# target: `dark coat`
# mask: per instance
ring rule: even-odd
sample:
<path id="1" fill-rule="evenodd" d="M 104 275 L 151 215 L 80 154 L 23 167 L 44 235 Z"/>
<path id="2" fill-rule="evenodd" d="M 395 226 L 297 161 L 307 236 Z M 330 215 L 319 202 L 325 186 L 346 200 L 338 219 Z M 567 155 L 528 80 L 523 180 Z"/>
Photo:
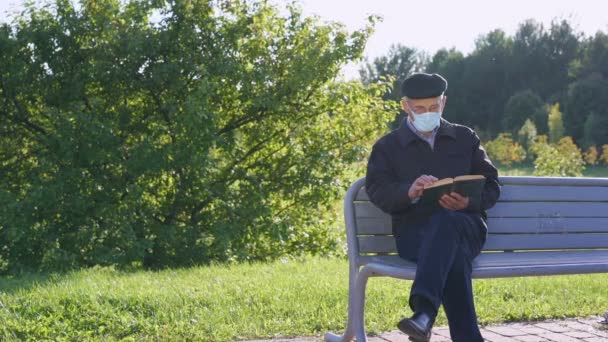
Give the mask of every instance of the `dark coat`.
<path id="1" fill-rule="evenodd" d="M 384 136 L 375 143 L 367 165 L 366 188 L 370 201 L 385 212 L 392 215 L 394 229 L 406 226 L 408 222 L 416 221 L 427 217 L 440 208 L 438 205 L 413 204 L 407 194 L 412 183 L 423 174 L 431 175 L 439 179 L 461 175 L 480 174 L 486 176 L 486 182 L 480 203 L 470 200 L 469 206 L 462 211 L 478 213 L 484 221 L 487 219 L 486 210 L 495 205 L 500 193 L 497 170 L 480 144 L 480 139 L 473 130 L 465 126 L 451 123 L 442 119 L 436 135 L 433 149 L 423 140 L 411 131 L 404 120 L 399 128 Z"/>

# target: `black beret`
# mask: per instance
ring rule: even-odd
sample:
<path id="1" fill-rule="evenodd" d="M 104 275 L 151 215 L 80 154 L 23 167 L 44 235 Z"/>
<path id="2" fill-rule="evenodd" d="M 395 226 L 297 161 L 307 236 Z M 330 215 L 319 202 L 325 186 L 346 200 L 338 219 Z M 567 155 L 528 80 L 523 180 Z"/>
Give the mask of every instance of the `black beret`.
<path id="1" fill-rule="evenodd" d="M 401 95 L 413 99 L 437 97 L 443 94 L 447 89 L 447 80 L 438 74 L 415 73 L 404 80 L 401 87 Z"/>

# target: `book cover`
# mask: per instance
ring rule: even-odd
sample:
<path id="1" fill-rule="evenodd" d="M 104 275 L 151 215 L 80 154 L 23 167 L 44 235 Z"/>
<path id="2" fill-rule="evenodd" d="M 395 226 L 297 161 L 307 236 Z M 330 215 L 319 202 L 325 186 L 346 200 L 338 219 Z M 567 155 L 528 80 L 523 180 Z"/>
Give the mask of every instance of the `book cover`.
<path id="1" fill-rule="evenodd" d="M 466 175 L 464 176 L 460 176 L 453 178 L 446 178 L 439 180 L 432 184 L 425 187 L 419 203 L 426 204 L 437 204 L 439 200 L 444 194 L 448 194 L 452 192 L 456 192 L 465 197 L 476 198 L 480 200 L 485 183 L 485 177 L 481 175 Z"/>

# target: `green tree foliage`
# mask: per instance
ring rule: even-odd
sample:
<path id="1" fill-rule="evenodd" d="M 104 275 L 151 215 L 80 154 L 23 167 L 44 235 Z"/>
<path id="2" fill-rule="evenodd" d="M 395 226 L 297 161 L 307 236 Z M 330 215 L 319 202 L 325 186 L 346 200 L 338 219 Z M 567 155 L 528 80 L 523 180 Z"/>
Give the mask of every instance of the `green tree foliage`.
<path id="1" fill-rule="evenodd" d="M 495 30 L 476 40 L 476 48 L 466 61 L 463 76 L 463 83 L 466 87 L 465 99 L 466 107 L 462 109 L 469 112 L 469 121 L 476 123 L 483 123 L 485 129 L 495 134 L 502 130 L 502 116 L 505 102 L 511 95 L 507 86 L 508 76 L 507 72 L 512 50 L 512 38 L 507 36 L 502 30 Z"/>
<path id="2" fill-rule="evenodd" d="M 371 28 L 349 34 L 339 24 L 321 24 L 314 18 L 303 17 L 298 7 L 288 6 L 285 14 L 265 2 L 162 1 L 83 1 L 76 8 L 67 0 L 57 0 L 53 7 L 31 8 L 11 26 L 2 25 L 0 36 L 0 271 L 14 271 L 22 268 L 51 269 L 100 264 L 132 264 L 153 267 L 202 263 L 212 260 L 257 260 L 288 254 L 330 254 L 338 250 L 333 205 L 352 177 L 352 163 L 363 159 L 368 145 L 382 133 L 396 110 L 395 104 L 381 100 L 388 84 L 374 83 L 365 88 L 358 82 L 333 82 L 343 64 L 360 57 Z"/>
<path id="3" fill-rule="evenodd" d="M 523 147 L 518 143 L 513 140 L 510 133 L 501 133 L 496 139 L 486 142 L 484 146 L 490 158 L 494 161 L 496 161 L 505 166 L 510 167 L 513 162 L 520 162 L 524 160 L 526 156 L 526 153 Z"/>
<path id="4" fill-rule="evenodd" d="M 481 136 L 493 137 L 504 131 L 516 135 L 526 118 L 530 118 L 535 124 L 540 134 L 548 134 L 546 111 L 537 111 L 526 107 L 541 108 L 544 103 L 562 103 L 564 134 L 572 136 L 579 143 L 584 136 L 583 125 L 592 111 L 601 117 L 608 117 L 608 94 L 605 86 L 608 81 L 608 34 L 601 31 L 589 38 L 577 31 L 568 21 L 555 19 L 548 27 L 532 19 L 522 22 L 513 36 L 509 36 L 500 30 L 493 30 L 480 36 L 473 51 L 466 55 L 454 49 L 439 49 L 422 68 L 427 72 L 436 72 L 446 76 L 449 82 L 447 94 L 449 99 L 444 115 L 449 120 L 475 128 Z M 608 137 L 608 130 L 603 130 L 603 136 Z"/>
<path id="5" fill-rule="evenodd" d="M 524 150 L 529 151 L 530 148 L 534 143 L 538 134 L 536 127 L 530 119 L 526 119 L 526 120 L 518 132 L 518 140 L 524 149 Z M 527 156 L 530 157 L 530 155 Z"/>
<path id="6" fill-rule="evenodd" d="M 593 77 L 580 80 L 570 85 L 563 119 L 566 130 L 566 134 L 571 136 L 577 141 L 584 138 L 584 125 L 588 116 L 594 113 L 601 118 L 608 117 L 608 79 L 604 80 L 595 75 Z M 604 136 L 608 136 L 608 131 L 603 131 Z M 601 144 L 598 140 L 597 144 Z"/>
<path id="7" fill-rule="evenodd" d="M 402 81 L 412 73 L 421 71 L 426 62 L 427 58 L 425 54 L 412 48 L 399 44 L 391 46 L 387 55 L 378 57 L 371 62 L 367 59 L 364 65 L 359 71 L 361 81 L 367 85 L 392 78 L 392 85 L 384 95 L 383 99 L 399 102 L 401 97 L 400 85 Z M 391 128 L 396 128 L 404 118 L 405 112 L 401 110 L 395 113 L 395 118 L 391 123 Z"/>
<path id="8" fill-rule="evenodd" d="M 559 141 L 564 135 L 565 130 L 562 118 L 562 114 L 560 110 L 560 106 L 558 102 L 549 107 L 548 119 L 549 137 L 549 141 L 552 143 Z"/>
<path id="9" fill-rule="evenodd" d="M 373 62 L 366 60 L 365 64 L 359 71 L 361 79 L 364 84 L 370 84 L 379 81 L 382 77 L 395 76 L 395 85 L 391 94 L 393 99 L 399 100 L 400 94 L 398 84 L 409 75 L 414 72 L 420 71 L 422 67 L 426 62 L 426 56 L 422 53 L 413 48 L 407 47 L 400 44 L 391 45 L 387 55 L 374 58 Z"/>
<path id="10" fill-rule="evenodd" d="M 572 61 L 579 56 L 581 34 L 575 32 L 570 24 L 564 20 L 554 20 L 547 30 L 543 25 L 533 20 L 528 20 L 520 24 L 513 40 L 513 58 L 509 66 L 509 82 L 508 86 L 512 89 L 531 89 L 546 101 L 557 95 L 563 90 L 563 86 L 570 81 L 569 68 Z"/>
<path id="11" fill-rule="evenodd" d="M 601 78 L 605 80 L 608 79 L 608 34 L 604 32 L 599 31 L 583 45 L 584 47 L 580 58 L 583 62 L 578 63 L 581 70 L 579 76 L 586 77 L 593 76 Z"/>
<path id="12" fill-rule="evenodd" d="M 425 71 L 429 73 L 439 73 L 447 79 L 450 84 L 446 93 L 449 99 L 443 114 L 443 116 L 452 121 L 467 124 L 472 127 L 476 124 L 473 120 L 471 110 L 463 110 L 466 106 L 467 95 L 465 86 L 462 81 L 465 68 L 464 57 L 462 53 L 452 48 L 451 50 L 443 49 L 439 50 L 432 58 L 427 66 Z"/>
<path id="13" fill-rule="evenodd" d="M 604 116 L 593 113 L 587 116 L 583 128 L 583 146 L 601 145 L 607 143 L 608 143 L 608 111 Z"/>
<path id="14" fill-rule="evenodd" d="M 578 81 L 570 85 L 564 117 L 564 124 L 567 129 L 565 133 L 577 139 L 585 138 L 584 126 L 588 116 L 594 113 L 600 118 L 608 117 L 608 80 L 604 80 L 595 76 Z"/>
<path id="15" fill-rule="evenodd" d="M 582 173 L 585 168 L 585 163 L 582 152 L 574 143 L 571 137 L 567 136 L 561 139 L 556 143 L 552 144 L 544 143 L 538 143 L 535 147 L 537 157 L 534 162 L 534 175 L 541 176 L 559 176 L 564 177 L 569 176 L 578 177 L 582 176 Z"/>
<path id="16" fill-rule="evenodd" d="M 512 95 L 507 102 L 504 109 L 504 115 L 502 120 L 503 130 L 508 131 L 513 129 L 517 130 L 523 126 L 527 119 L 531 119 L 536 129 L 538 128 L 540 134 L 545 134 L 547 131 L 547 118 L 544 104 L 540 98 L 540 97 L 530 90 L 525 90 Z"/>

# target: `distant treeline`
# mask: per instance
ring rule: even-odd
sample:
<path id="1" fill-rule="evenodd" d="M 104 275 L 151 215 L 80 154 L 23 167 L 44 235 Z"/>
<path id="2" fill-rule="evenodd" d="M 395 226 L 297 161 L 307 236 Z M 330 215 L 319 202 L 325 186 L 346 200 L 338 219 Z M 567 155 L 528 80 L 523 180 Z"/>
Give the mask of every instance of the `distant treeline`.
<path id="1" fill-rule="evenodd" d="M 576 31 L 567 20 L 554 20 L 548 28 L 532 19 L 521 23 L 513 37 L 498 29 L 481 36 L 476 42 L 474 51 L 466 55 L 455 49 L 440 49 L 432 57 L 410 47 L 399 45 L 393 46 L 388 54 L 367 62 L 360 72 L 363 83 L 371 83 L 388 75 L 396 76 L 394 89 L 385 97 L 399 99 L 399 82 L 411 73 L 419 71 L 440 73 L 449 81 L 448 104 L 443 115 L 449 120 L 474 127 L 484 139 L 490 139 L 502 132 L 517 133 L 528 118 L 535 124 L 539 134 L 548 134 L 548 107 L 558 102 L 562 108 L 565 134 L 571 136 L 578 145 L 584 147 L 608 144 L 608 35 L 600 30 L 592 37 Z"/>

